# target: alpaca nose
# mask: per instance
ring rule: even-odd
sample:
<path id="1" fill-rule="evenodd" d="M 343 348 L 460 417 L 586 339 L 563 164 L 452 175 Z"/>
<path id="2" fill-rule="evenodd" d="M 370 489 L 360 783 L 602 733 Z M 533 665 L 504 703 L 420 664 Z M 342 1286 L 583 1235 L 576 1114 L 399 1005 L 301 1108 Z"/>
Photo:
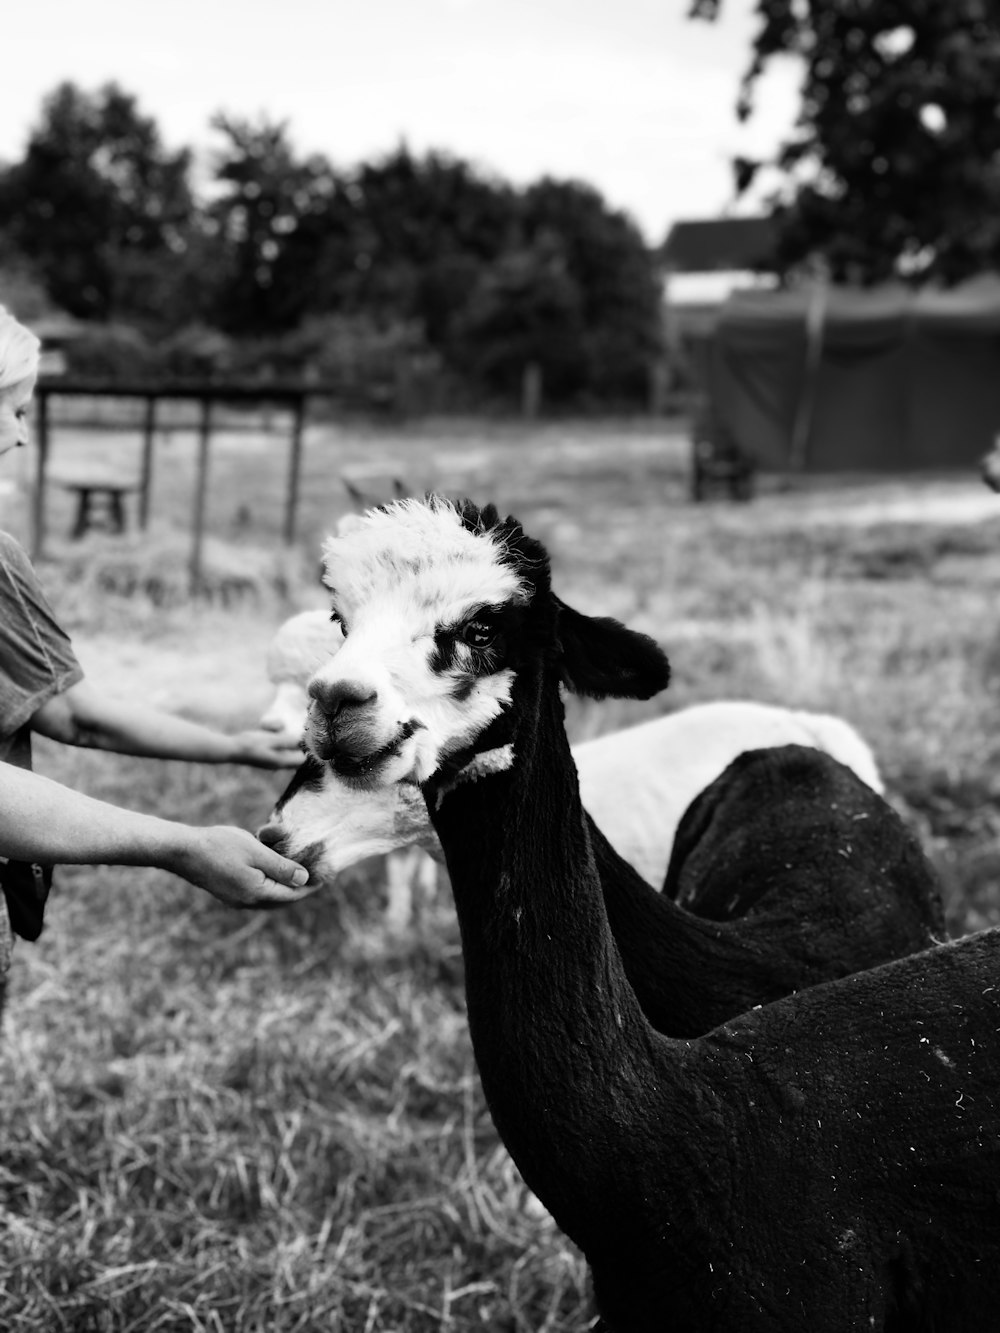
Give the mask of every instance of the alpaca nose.
<path id="1" fill-rule="evenodd" d="M 378 691 L 356 680 L 327 682 L 315 679 L 308 687 L 308 695 L 319 707 L 328 720 L 333 720 L 346 710 L 359 707 L 375 700 Z"/>
<path id="2" fill-rule="evenodd" d="M 256 836 L 261 843 L 275 850 L 279 850 L 283 835 L 281 827 L 275 824 L 265 824 L 258 831 Z"/>

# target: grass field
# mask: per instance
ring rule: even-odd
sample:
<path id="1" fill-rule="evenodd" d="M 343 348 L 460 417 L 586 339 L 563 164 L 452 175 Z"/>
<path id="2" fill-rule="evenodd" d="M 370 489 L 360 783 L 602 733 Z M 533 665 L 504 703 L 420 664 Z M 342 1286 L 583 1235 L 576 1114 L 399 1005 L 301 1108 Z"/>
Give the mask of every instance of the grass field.
<path id="1" fill-rule="evenodd" d="M 445 893 L 402 941 L 384 933 L 381 865 L 367 863 L 331 894 L 276 914 L 241 915 L 157 871 L 63 868 L 41 943 L 18 947 L 0 1053 L 0 1328 L 18 1333 L 410 1331 L 580 1333 L 593 1319 L 583 1262 L 524 1190 L 485 1113 L 466 1030 L 458 933 Z M 231 725 L 251 721 L 266 695 L 262 647 L 283 615 L 322 600 L 314 575 L 320 534 L 348 506 L 343 474 L 379 492 L 399 476 L 410 490 L 435 485 L 513 510 L 552 550 L 557 590 L 569 601 L 654 633 L 675 667 L 671 690 L 646 704 L 570 704 L 569 725 L 577 738 L 705 698 L 744 696 L 838 712 L 856 724 L 876 749 L 892 798 L 914 823 L 941 872 L 954 933 L 1000 921 L 996 697 L 1000 688 L 1000 504 L 973 476 L 766 485 L 752 506 L 687 504 L 683 437 L 652 424 L 521 427 L 447 422 L 416 427 L 316 427 L 307 440 L 301 547 L 280 548 L 282 458 L 273 436 L 248 430 L 220 436 L 214 453 L 206 600 L 192 606 L 183 580 L 193 444 L 178 434 L 160 448 L 149 537 L 66 542 L 67 511 L 53 508 L 51 556 L 40 571 L 94 681 Z M 276 776 L 38 746 L 41 770 L 107 799 L 191 822 L 260 824 L 281 784 Z M 102 452 L 123 442 L 66 434 L 59 448 Z"/>

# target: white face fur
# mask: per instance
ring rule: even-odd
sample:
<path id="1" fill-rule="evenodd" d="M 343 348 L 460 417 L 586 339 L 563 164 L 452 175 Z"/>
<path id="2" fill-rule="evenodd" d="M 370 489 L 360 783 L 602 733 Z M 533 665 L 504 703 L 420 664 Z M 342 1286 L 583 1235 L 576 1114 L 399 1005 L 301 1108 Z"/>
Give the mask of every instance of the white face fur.
<path id="1" fill-rule="evenodd" d="M 383 855 L 405 846 L 418 845 L 440 859 L 440 845 L 430 825 L 421 789 L 406 782 L 365 792 L 328 775 L 320 784 L 304 783 L 271 813 L 264 838 L 273 845 L 280 838 L 283 853 L 308 866 L 312 884 L 330 886 L 343 871 L 368 856 Z"/>
<path id="2" fill-rule="evenodd" d="M 313 676 L 309 688 L 311 699 L 305 741 L 312 754 L 349 780 L 368 787 L 405 780 L 421 783 L 437 770 L 445 756 L 473 741 L 509 702 L 513 673 L 492 662 L 488 643 L 477 647 L 476 614 L 527 600 L 515 571 L 503 562 L 495 536 L 467 530 L 453 506 L 433 498 L 427 501 L 402 500 L 355 520 L 346 534 L 330 538 L 324 547 L 325 577 L 346 637 L 342 649 Z"/>

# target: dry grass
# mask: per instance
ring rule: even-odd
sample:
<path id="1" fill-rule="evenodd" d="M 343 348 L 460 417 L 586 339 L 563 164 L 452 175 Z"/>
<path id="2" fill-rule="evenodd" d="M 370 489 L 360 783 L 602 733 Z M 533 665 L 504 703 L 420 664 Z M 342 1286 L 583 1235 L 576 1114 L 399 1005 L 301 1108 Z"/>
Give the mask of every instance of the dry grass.
<path id="1" fill-rule="evenodd" d="M 154 871 L 63 869 L 43 940 L 17 951 L 0 1059 L 0 1328 L 17 1333 L 403 1331 L 580 1333 L 593 1318 L 583 1263 L 526 1193 L 493 1130 L 479 1090 L 464 1019 L 461 948 L 446 898 L 401 942 L 382 932 L 384 888 L 378 863 L 347 876 L 338 895 L 275 914 L 241 915 Z M 569 703 L 573 734 L 593 734 L 645 714 L 710 697 L 746 695 L 842 713 L 875 745 L 894 798 L 910 811 L 945 876 L 952 925 L 959 930 L 997 920 L 996 728 L 991 726 L 1000 671 L 995 605 L 1000 579 L 1000 518 L 934 520 L 935 504 L 976 498 L 973 479 L 767 492 L 749 508 L 686 506 L 680 448 L 649 426 L 610 429 L 363 431 L 310 438 L 309 542 L 345 503 L 338 475 L 347 465 L 500 500 L 551 546 L 559 590 L 571 601 L 651 630 L 669 649 L 676 675 L 668 695 L 644 705 Z M 189 695 L 198 678 L 221 677 L 231 695 L 227 721 L 246 721 L 249 662 L 271 624 L 313 595 L 313 547 L 282 554 L 262 519 L 237 534 L 217 526 L 207 603 L 193 608 L 183 596 L 182 511 L 159 514 L 152 542 L 57 544 L 42 573 L 82 647 L 119 643 L 140 689 L 166 651 L 184 647 Z M 255 771 L 160 763 L 42 747 L 41 768 L 101 797 L 194 822 L 260 823 L 280 782 Z M 264 453 L 248 441 L 245 459 L 234 444 L 219 451 L 223 503 L 268 511 Z M 859 524 L 859 510 L 882 503 L 887 521 Z M 901 522 L 890 506 L 923 498 L 927 503 Z"/>

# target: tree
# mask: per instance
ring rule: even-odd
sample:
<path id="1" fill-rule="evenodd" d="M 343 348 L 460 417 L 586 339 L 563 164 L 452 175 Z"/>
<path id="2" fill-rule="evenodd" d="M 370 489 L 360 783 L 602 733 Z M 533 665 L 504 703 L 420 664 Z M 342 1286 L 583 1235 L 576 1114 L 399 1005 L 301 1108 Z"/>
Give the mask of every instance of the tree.
<path id="1" fill-rule="evenodd" d="M 160 316 L 194 211 L 188 180 L 190 155 L 186 149 L 172 155 L 164 149 L 155 121 L 141 114 L 135 98 L 111 82 L 92 95 L 65 81 L 45 99 L 39 124 L 30 134 L 25 158 L 0 176 L 0 223 L 6 242 L 28 258 L 43 277 L 52 300 L 77 316 L 101 319 L 132 315 L 155 319 Z"/>
<path id="2" fill-rule="evenodd" d="M 522 207 L 522 229 L 528 245 L 542 245 L 547 238 L 557 238 L 565 264 L 565 275 L 577 289 L 582 329 L 583 378 L 589 393 L 603 400 L 644 401 L 648 395 L 650 369 L 660 352 L 662 336 L 662 293 L 653 260 L 635 224 L 623 213 L 610 209 L 598 191 L 581 182 L 544 179 L 526 190 Z"/>
<path id="3" fill-rule="evenodd" d="M 915 280 L 940 279 L 951 282 L 1000 264 L 1000 117 L 997 112 L 1000 77 L 1000 5 L 991 0 L 757 0 L 758 27 L 737 104 L 741 119 L 752 114 L 757 82 L 773 57 L 792 54 L 803 62 L 801 106 L 795 131 L 778 149 L 773 160 L 785 181 L 771 200 L 781 237 L 781 263 L 786 272 L 816 257 L 835 280 L 878 281 L 897 274 Z M 763 163 L 751 160 L 736 161 L 737 190 L 747 189 Z M 692 17 L 715 19 L 723 0 L 692 0 Z"/>
<path id="4" fill-rule="evenodd" d="M 211 184 L 197 201 L 188 183 L 192 152 L 167 153 L 154 122 L 114 83 L 89 94 L 65 82 L 46 99 L 23 161 L 0 173 L 0 266 L 8 255 L 24 274 L 37 274 L 53 301 L 82 318 L 132 325 L 139 343 L 156 355 L 187 329 L 198 346 L 195 362 L 232 350 L 230 341 L 207 336 L 206 329 L 250 341 L 276 364 L 290 364 L 276 344 L 288 335 L 289 353 L 311 360 L 325 328 L 336 328 L 341 346 L 357 331 L 367 366 L 405 352 L 413 363 L 445 365 L 497 390 L 518 390 L 527 367 L 542 369 L 548 400 L 645 398 L 650 361 L 659 351 L 660 291 L 653 265 L 636 227 L 585 184 L 544 180 L 522 192 L 469 163 L 437 151 L 415 156 L 405 147 L 341 173 L 323 155 L 299 156 L 283 121 L 242 119 L 219 112 L 211 125 L 222 141 L 213 154 Z"/>
<path id="5" fill-rule="evenodd" d="M 482 174 L 465 161 L 434 151 L 417 158 L 403 145 L 380 160 L 363 164 L 352 174 L 349 190 L 355 208 L 357 245 L 349 303 L 391 317 L 422 320 L 434 345 L 446 346 L 454 315 L 465 304 L 484 268 L 498 257 L 513 238 L 516 219 L 516 195 L 508 185 Z"/>
<path id="6" fill-rule="evenodd" d="M 218 113 L 211 124 L 226 140 L 215 156 L 214 179 L 219 191 L 206 214 L 221 240 L 225 261 L 218 294 L 218 318 L 223 327 L 234 333 L 251 334 L 295 327 L 313 306 L 317 239 L 315 230 L 302 232 L 307 219 L 318 217 L 324 224 L 339 188 L 337 178 L 326 158 L 318 154 L 299 161 L 289 141 L 286 123 L 263 119 L 257 124 Z"/>
<path id="7" fill-rule="evenodd" d="M 51 304 L 43 283 L 31 262 L 22 254 L 13 248 L 0 232 L 0 303 L 21 320 L 30 324 L 51 312 Z"/>
<path id="8" fill-rule="evenodd" d="M 546 395 L 559 401 L 580 391 L 586 379 L 585 327 L 579 288 L 569 275 L 566 257 L 558 238 L 550 235 L 529 248 L 505 251 L 494 264 L 486 267 L 456 325 L 455 357 L 462 368 L 469 370 L 491 389 L 509 396 L 519 394 L 529 367 L 538 367 Z"/>

